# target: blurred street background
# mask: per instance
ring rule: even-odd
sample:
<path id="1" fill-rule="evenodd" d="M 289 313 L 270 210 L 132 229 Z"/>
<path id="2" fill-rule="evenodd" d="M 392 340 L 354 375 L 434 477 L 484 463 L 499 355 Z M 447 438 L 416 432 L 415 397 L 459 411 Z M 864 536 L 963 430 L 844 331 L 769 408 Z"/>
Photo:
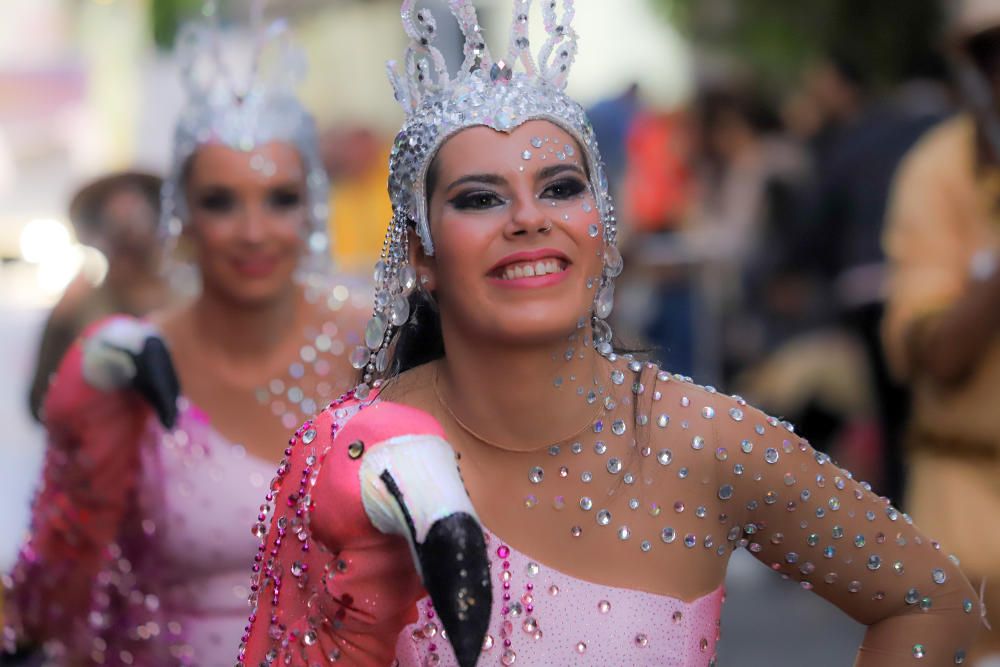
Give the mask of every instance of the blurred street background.
<path id="1" fill-rule="evenodd" d="M 886 373 L 877 334 L 884 299 L 881 239 L 892 178 L 902 157 L 929 128 L 954 112 L 957 102 L 942 49 L 946 7 L 928 0 L 577 0 L 576 28 L 582 40 L 569 91 L 590 109 L 619 204 L 626 272 L 619 283 L 616 330 L 628 342 L 653 348 L 665 367 L 727 390 L 790 420 L 818 447 L 905 507 L 899 446 L 908 397 Z M 43 431 L 29 416 L 28 397 L 40 331 L 49 310 L 69 286 L 100 283 L 107 272 L 107 258 L 77 237 L 67 215 L 68 202 L 80 184 L 113 170 L 136 169 L 162 174 L 169 162 L 172 126 L 182 99 L 173 47 L 179 24 L 200 12 L 197 0 L 4 0 L 0 9 L 0 398 L 0 570 L 9 569 L 22 536 L 43 447 Z M 301 93 L 323 128 L 323 156 L 334 185 L 329 226 L 335 260 L 344 271 L 366 273 L 377 255 L 390 211 L 386 190 L 388 146 L 402 119 L 384 73 L 384 63 L 403 54 L 397 0 L 271 0 L 267 14 L 288 16 L 311 64 Z M 742 667 L 846 667 L 852 663 L 862 629 L 818 598 L 779 578 L 744 554 L 736 554 L 728 584 L 720 664 Z M 506 37 L 510 8 L 508 0 L 481 0 L 480 15 L 488 40 Z M 246 41 L 246 0 L 220 2 L 227 38 L 237 52 Z M 441 19 L 445 54 L 455 62 L 460 35 Z M 443 0 L 425 1 L 440 16 L 447 12 Z"/>

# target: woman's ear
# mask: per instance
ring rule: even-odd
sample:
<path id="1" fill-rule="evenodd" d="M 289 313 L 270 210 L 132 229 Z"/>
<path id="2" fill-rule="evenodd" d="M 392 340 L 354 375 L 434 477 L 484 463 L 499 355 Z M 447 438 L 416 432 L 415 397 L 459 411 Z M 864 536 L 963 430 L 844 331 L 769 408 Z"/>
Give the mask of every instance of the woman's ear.
<path id="1" fill-rule="evenodd" d="M 433 292 L 436 288 L 436 267 L 435 258 L 426 254 L 421 241 L 414 228 L 410 227 L 407 231 L 408 236 L 409 262 L 416 272 L 417 276 L 418 286 L 426 292 Z"/>

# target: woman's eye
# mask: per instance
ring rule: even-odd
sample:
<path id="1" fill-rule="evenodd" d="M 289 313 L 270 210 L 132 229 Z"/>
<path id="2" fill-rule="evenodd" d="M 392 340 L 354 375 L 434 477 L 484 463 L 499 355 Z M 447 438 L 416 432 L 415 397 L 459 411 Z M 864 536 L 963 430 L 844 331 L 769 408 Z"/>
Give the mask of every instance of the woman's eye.
<path id="1" fill-rule="evenodd" d="M 198 201 L 199 207 L 205 210 L 217 213 L 225 213 L 230 211 L 234 208 L 236 199 L 231 192 L 221 190 L 207 192 L 199 196 Z"/>
<path id="2" fill-rule="evenodd" d="M 476 192 L 464 193 L 457 196 L 451 200 L 452 205 L 457 209 L 462 210 L 482 210 L 501 205 L 503 202 L 497 194 L 487 191 L 478 191 Z"/>
<path id="3" fill-rule="evenodd" d="M 541 197 L 564 200 L 572 198 L 580 194 L 586 190 L 586 184 L 579 179 L 573 178 L 567 178 L 555 182 L 548 185 L 542 192 Z"/>
<path id="4" fill-rule="evenodd" d="M 298 207 L 302 201 L 302 196 L 298 191 L 290 190 L 279 190 L 271 193 L 268 197 L 268 203 L 272 208 L 282 210 L 290 209 Z"/>

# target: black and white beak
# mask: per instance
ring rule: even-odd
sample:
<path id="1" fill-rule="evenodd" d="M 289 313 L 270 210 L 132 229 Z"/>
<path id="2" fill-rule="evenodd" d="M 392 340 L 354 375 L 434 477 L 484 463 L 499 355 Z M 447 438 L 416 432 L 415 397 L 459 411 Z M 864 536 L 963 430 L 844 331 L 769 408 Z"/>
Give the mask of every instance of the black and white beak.
<path id="1" fill-rule="evenodd" d="M 169 351 L 155 328 L 147 323 L 136 320 L 121 318 L 112 320 L 93 333 L 83 344 L 83 376 L 91 386 L 103 391 L 112 391 L 129 387 L 135 389 L 153 408 L 164 427 L 170 430 L 175 425 L 177 417 L 177 400 L 180 394 L 180 386 Z"/>
<path id="2" fill-rule="evenodd" d="M 367 452 L 361 469 L 362 497 L 366 512 L 376 528 L 384 533 L 402 535 L 408 539 L 418 571 L 461 667 L 474 667 L 481 652 L 489 625 L 492 600 L 488 557 L 483 532 L 459 473 L 452 448 L 440 437 L 429 435 L 393 437 Z"/>

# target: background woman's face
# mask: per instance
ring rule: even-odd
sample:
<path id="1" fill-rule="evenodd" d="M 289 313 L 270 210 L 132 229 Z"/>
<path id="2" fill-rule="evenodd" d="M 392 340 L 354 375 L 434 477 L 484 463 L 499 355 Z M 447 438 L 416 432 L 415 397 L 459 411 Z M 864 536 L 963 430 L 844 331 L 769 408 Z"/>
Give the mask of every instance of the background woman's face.
<path id="1" fill-rule="evenodd" d="M 125 257 L 146 258 L 154 252 L 157 246 L 157 238 L 158 212 L 146 193 L 135 187 L 122 187 L 109 194 L 101 205 L 99 212 L 99 232 L 96 236 L 95 244 L 111 261 Z"/>
<path id="2" fill-rule="evenodd" d="M 246 152 L 215 144 L 201 145 L 191 159 L 185 182 L 185 190 L 190 216 L 187 233 L 194 243 L 196 257 L 205 287 L 236 301 L 249 304 L 269 301 L 288 293 L 294 272 L 304 251 L 308 219 L 306 201 L 306 175 L 300 156 L 292 144 L 272 142 Z"/>
<path id="3" fill-rule="evenodd" d="M 463 330 L 465 334 L 510 342 L 531 343 L 559 340 L 576 331 L 581 318 L 588 322 L 603 265 L 603 227 L 589 180 L 583 151 L 570 134 L 549 121 L 529 121 L 508 134 L 480 126 L 466 129 L 449 139 L 438 152 L 433 165 L 428 208 L 436 255 L 425 258 L 414 243 L 414 263 L 431 281 L 428 286 L 436 291 L 443 327 Z"/>

